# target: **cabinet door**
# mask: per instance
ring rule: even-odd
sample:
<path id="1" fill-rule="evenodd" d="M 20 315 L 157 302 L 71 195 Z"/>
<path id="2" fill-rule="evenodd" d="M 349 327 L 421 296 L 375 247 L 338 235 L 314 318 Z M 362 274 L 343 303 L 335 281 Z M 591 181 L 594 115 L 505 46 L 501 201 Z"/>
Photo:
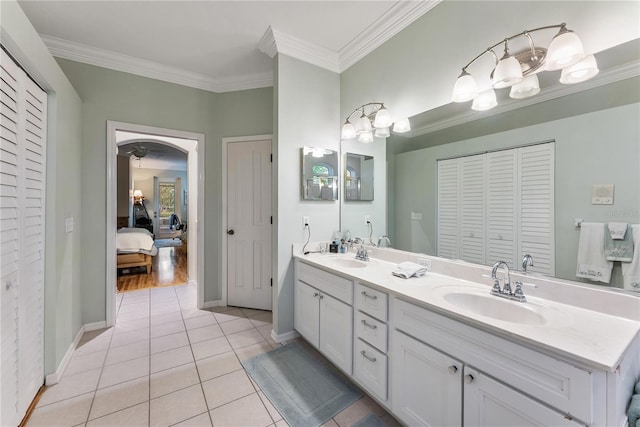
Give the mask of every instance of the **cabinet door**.
<path id="1" fill-rule="evenodd" d="M 352 307 L 326 294 L 320 294 L 320 351 L 337 366 L 342 369 L 348 374 L 352 373 L 353 330 L 353 311 Z"/>
<path id="2" fill-rule="evenodd" d="M 393 336 L 392 349 L 390 357 L 392 371 L 390 375 L 392 386 L 393 413 L 403 422 L 411 426 L 460 426 L 462 422 L 462 363 L 422 343 L 399 332 L 395 331 Z"/>
<path id="3" fill-rule="evenodd" d="M 485 222 L 486 218 L 485 207 L 485 155 L 476 155 L 461 158 L 461 173 L 460 180 L 461 186 L 459 190 L 461 196 L 460 215 L 460 248 L 459 253 L 460 259 L 470 262 L 485 264 Z"/>
<path id="4" fill-rule="evenodd" d="M 297 281 L 295 286 L 294 317 L 294 328 L 310 343 L 317 348 L 319 347 L 319 291 L 303 282 Z"/>
<path id="5" fill-rule="evenodd" d="M 522 427 L 533 426 L 558 426 L 574 427 L 581 425 L 566 418 L 561 414 L 526 396 L 496 381 L 477 371 L 465 367 L 464 372 L 464 426 L 518 426 Z"/>

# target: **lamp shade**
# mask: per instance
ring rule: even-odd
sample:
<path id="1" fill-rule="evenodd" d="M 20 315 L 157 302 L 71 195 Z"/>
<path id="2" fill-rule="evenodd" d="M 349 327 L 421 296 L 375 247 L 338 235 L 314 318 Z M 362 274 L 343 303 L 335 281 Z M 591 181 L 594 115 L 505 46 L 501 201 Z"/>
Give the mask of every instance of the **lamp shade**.
<path id="1" fill-rule="evenodd" d="M 546 62 L 545 69 L 549 71 L 557 70 L 563 68 L 568 67 L 582 60 L 584 53 L 582 43 L 578 36 L 574 32 L 567 30 L 563 26 L 559 32 L 553 39 L 547 51 L 545 62 Z"/>
<path id="2" fill-rule="evenodd" d="M 373 126 L 376 128 L 387 128 L 393 124 L 392 119 L 388 109 L 386 109 L 383 104 L 380 109 L 376 113 Z"/>
<path id="3" fill-rule="evenodd" d="M 473 77 L 465 71 L 463 71 L 456 81 L 453 91 L 452 98 L 452 102 L 466 102 L 471 100 L 478 94 L 476 83 Z M 395 132 L 395 126 L 394 129 Z"/>
<path id="4" fill-rule="evenodd" d="M 495 107 L 497 103 L 495 91 L 493 89 L 489 89 L 482 92 L 477 95 L 473 100 L 471 108 L 477 111 L 485 111 Z"/>
<path id="5" fill-rule="evenodd" d="M 372 127 L 371 122 L 367 116 L 363 113 L 361 117 L 356 121 L 355 129 L 357 134 L 367 133 L 372 131 Z"/>
<path id="6" fill-rule="evenodd" d="M 371 132 L 364 132 L 360 134 L 358 140 L 362 143 L 372 143 L 373 141 L 373 133 Z"/>
<path id="7" fill-rule="evenodd" d="M 393 130 L 394 132 L 399 133 L 405 133 L 410 131 L 411 129 L 410 122 L 408 118 L 404 118 L 399 120 L 398 120 L 394 123 Z"/>
<path id="8" fill-rule="evenodd" d="M 572 84 L 582 82 L 590 79 L 598 74 L 599 70 L 594 55 L 586 55 L 580 62 L 565 68 L 563 68 L 560 79 L 560 83 L 567 84 Z"/>
<path id="9" fill-rule="evenodd" d="M 516 58 L 506 53 L 496 66 L 493 73 L 493 82 L 492 86 L 495 88 L 503 88 L 511 86 L 520 82 L 523 80 L 521 65 Z"/>
<path id="10" fill-rule="evenodd" d="M 355 138 L 356 136 L 356 131 L 353 125 L 347 120 L 344 124 L 342 128 L 341 134 L 341 138 L 344 140 L 350 140 Z"/>
<path id="11" fill-rule="evenodd" d="M 536 74 L 531 74 L 525 78 L 519 83 L 511 87 L 510 97 L 514 99 L 521 99 L 533 96 L 540 92 L 539 82 L 538 78 Z"/>
<path id="12" fill-rule="evenodd" d="M 380 128 L 376 128 L 374 135 L 376 137 L 385 138 L 390 136 L 390 131 L 389 127 L 384 127 Z"/>
<path id="13" fill-rule="evenodd" d="M 139 190 L 134 190 L 133 195 L 136 199 L 137 198 L 143 197 L 142 191 L 138 189 Z"/>

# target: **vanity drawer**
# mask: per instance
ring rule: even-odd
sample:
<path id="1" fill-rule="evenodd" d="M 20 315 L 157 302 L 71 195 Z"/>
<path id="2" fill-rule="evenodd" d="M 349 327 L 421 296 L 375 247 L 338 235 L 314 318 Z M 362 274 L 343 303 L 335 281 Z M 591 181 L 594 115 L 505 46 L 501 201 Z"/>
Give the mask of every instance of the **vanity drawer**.
<path id="1" fill-rule="evenodd" d="M 357 309 L 370 315 L 384 322 L 386 322 L 388 318 L 388 295 L 385 293 L 374 289 L 359 283 L 356 283 L 355 294 L 355 305 Z"/>
<path id="2" fill-rule="evenodd" d="M 321 291 L 326 293 L 350 305 L 353 305 L 353 283 L 352 281 L 311 266 L 302 262 L 297 262 L 296 267 L 297 279 L 310 285 Z"/>
<path id="3" fill-rule="evenodd" d="M 387 356 L 358 338 L 355 345 L 354 360 L 354 377 L 380 400 L 387 401 Z"/>
<path id="4" fill-rule="evenodd" d="M 355 321 L 355 329 L 357 337 L 365 341 L 384 353 L 387 353 L 387 344 L 388 328 L 386 324 L 366 314 L 356 310 Z"/>
<path id="5" fill-rule="evenodd" d="M 467 365 L 482 371 L 500 381 L 558 409 L 563 412 L 588 424 L 592 422 L 592 411 L 596 378 L 591 373 L 532 349 L 515 343 L 476 328 L 461 323 L 418 306 L 396 298 L 391 299 L 391 318 L 395 328 L 433 347 L 462 361 Z"/>

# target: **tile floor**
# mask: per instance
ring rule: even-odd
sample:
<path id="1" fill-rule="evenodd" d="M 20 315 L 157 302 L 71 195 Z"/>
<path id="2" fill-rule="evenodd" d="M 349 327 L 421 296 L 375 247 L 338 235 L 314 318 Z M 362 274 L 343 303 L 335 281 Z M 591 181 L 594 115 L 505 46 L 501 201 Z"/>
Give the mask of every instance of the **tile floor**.
<path id="1" fill-rule="evenodd" d="M 59 383 L 46 389 L 26 426 L 151 426 L 280 427 L 288 425 L 258 387 L 247 375 L 239 361 L 271 350 L 279 345 L 271 339 L 271 312 L 227 307 L 204 310 L 196 309 L 195 286 L 182 285 L 117 294 L 118 313 L 115 327 L 84 334 Z M 373 412 L 389 426 L 398 426 L 397 422 L 366 395 L 324 424 L 328 427 L 348 427 Z"/>

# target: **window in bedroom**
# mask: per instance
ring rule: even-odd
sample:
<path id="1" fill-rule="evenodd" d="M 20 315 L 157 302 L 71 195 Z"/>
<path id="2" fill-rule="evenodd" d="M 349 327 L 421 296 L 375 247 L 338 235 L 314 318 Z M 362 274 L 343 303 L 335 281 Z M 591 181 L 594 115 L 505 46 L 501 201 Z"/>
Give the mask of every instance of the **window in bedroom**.
<path id="1" fill-rule="evenodd" d="M 160 193 L 159 205 L 160 217 L 163 218 L 171 216 L 175 211 L 175 183 L 159 183 L 159 195 Z"/>

